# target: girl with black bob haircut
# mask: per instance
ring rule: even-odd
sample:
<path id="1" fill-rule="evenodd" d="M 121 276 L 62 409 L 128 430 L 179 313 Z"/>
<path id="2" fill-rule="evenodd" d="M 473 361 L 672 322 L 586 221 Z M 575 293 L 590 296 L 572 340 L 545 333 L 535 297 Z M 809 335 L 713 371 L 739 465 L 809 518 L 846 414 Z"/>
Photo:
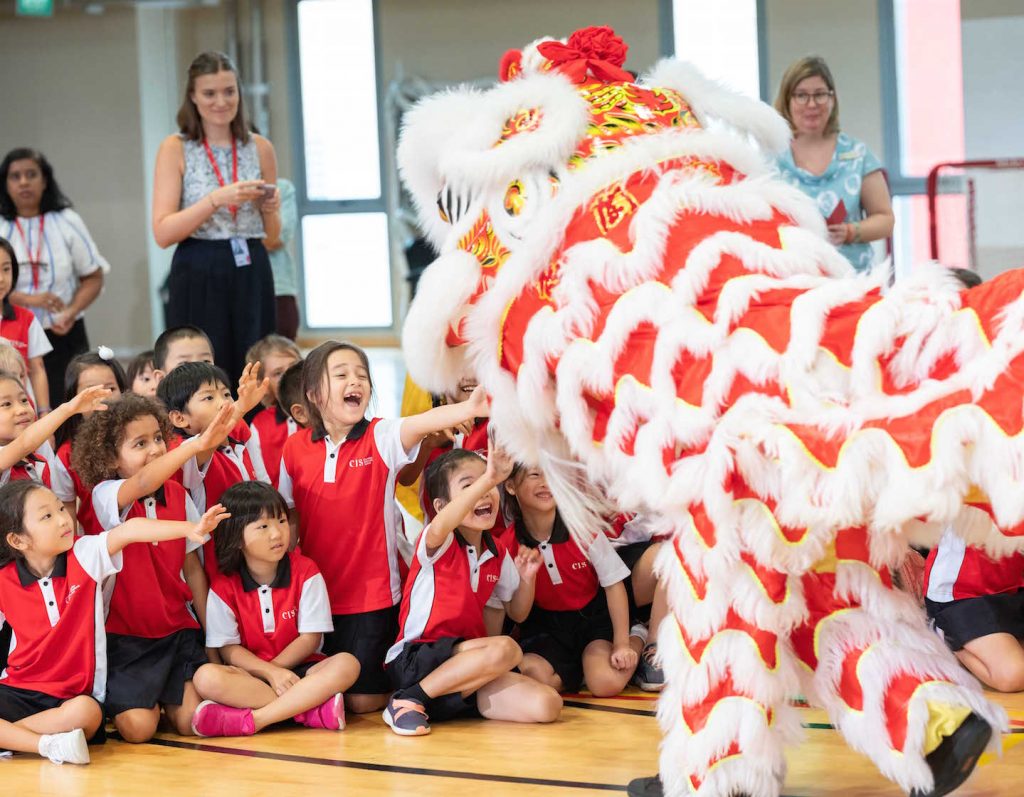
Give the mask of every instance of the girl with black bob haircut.
<path id="1" fill-rule="evenodd" d="M 275 489 L 264 483 L 245 480 L 230 487 L 220 496 L 232 515 L 214 538 L 219 569 L 212 578 L 207 604 L 206 647 L 217 650 L 225 665 L 207 664 L 196 672 L 194 682 L 204 699 L 194 714 L 191 727 L 198 736 L 248 736 L 289 718 L 306 727 L 339 731 L 345 728 L 344 694 L 357 679 L 361 667 L 353 655 L 344 652 L 329 656 L 322 651 L 324 634 L 333 630 L 326 584 L 315 562 L 290 547 L 291 534 L 285 501 Z"/>
<path id="2" fill-rule="evenodd" d="M 214 538 L 216 556 L 220 572 L 228 576 L 238 573 L 244 560 L 243 552 L 245 547 L 244 534 L 246 526 L 264 517 L 269 518 L 288 517 L 288 509 L 282 496 L 271 486 L 259 481 L 244 481 L 231 487 L 222 495 L 222 500 L 231 506 L 231 517 L 221 524 Z"/>

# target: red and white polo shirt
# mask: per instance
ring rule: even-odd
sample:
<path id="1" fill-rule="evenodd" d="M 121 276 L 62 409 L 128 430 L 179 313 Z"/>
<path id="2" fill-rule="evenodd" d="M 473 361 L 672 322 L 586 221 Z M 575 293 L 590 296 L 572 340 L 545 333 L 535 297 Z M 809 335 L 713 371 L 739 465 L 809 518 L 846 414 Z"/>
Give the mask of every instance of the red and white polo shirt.
<path id="1" fill-rule="evenodd" d="M 291 551 L 279 562 L 275 578 L 271 584 L 258 584 L 243 561 L 239 572 L 231 575 L 218 574 L 211 585 L 207 605 L 206 645 L 212 649 L 239 644 L 264 661 L 272 661 L 302 633 L 328 633 L 334 630 L 325 581 L 313 561 L 296 551 Z M 314 662 L 325 658 L 319 649 L 305 661 Z"/>
<path id="2" fill-rule="evenodd" d="M 952 527 L 946 527 L 938 545 L 931 550 L 927 559 L 924 576 L 925 595 L 931 601 L 944 603 L 956 600 L 1017 591 L 1024 585 L 1024 554 L 1018 553 L 994 560 L 981 549 L 968 546 Z M 991 518 L 981 510 L 967 505 L 955 522 L 991 522 Z"/>
<path id="3" fill-rule="evenodd" d="M 27 370 L 30 359 L 43 356 L 53 351 L 53 347 L 46 335 L 42 326 L 32 311 L 26 308 L 10 304 L 14 317 L 9 319 L 0 314 L 0 341 L 10 344 L 23 358 Z M 31 385 L 27 383 L 26 389 L 31 394 Z M 40 397 L 44 402 L 48 401 L 48 397 Z"/>
<path id="4" fill-rule="evenodd" d="M 100 584 L 122 568 L 122 555 L 109 555 L 106 534 L 77 539 L 72 549 L 58 557 L 51 574 L 38 579 L 20 559 L 0 568 L 0 625 L 6 622 L 13 630 L 6 668 L 0 675 L 0 683 L 17 688 L 36 691 L 61 699 L 89 693 L 101 703 L 106 697 L 106 636 L 104 626 L 104 603 Z"/>
<path id="5" fill-rule="evenodd" d="M 72 478 L 48 442 L 25 459 L 0 473 L 0 487 L 10 481 L 29 480 L 43 484 L 54 492 L 61 501 L 72 502 L 76 497 Z"/>
<path id="6" fill-rule="evenodd" d="M 487 531 L 482 534 L 479 550 L 455 530 L 431 557 L 427 552 L 427 525 L 421 533 L 404 590 L 399 619 L 400 635 L 385 657 L 385 665 L 397 657 L 408 643 L 431 642 L 450 637 L 468 639 L 487 636 L 483 615 L 485 605 L 498 606 L 511 600 L 520 583 L 519 575 L 508 552 Z"/>
<path id="7" fill-rule="evenodd" d="M 184 629 L 198 629 L 199 625 L 191 610 L 192 594 L 182 575 L 186 554 L 201 547 L 190 540 L 179 539 L 150 543 L 140 543 L 127 546 L 123 553 L 124 565 L 120 573 L 104 588 L 110 600 L 106 626 L 109 633 L 154 639 L 165 637 Z M 138 500 L 121 512 L 118 508 L 117 493 L 124 479 L 103 481 L 93 489 L 93 507 L 103 528 L 109 530 L 134 517 L 146 517 L 152 519 L 197 522 L 200 516 L 184 488 L 173 480 L 168 480 L 156 494 Z"/>
<path id="8" fill-rule="evenodd" d="M 299 430 L 298 424 L 276 404 L 262 410 L 253 418 L 250 428 L 251 436 L 245 446 L 254 464 L 261 463 L 273 486 L 277 489 L 280 472 L 280 463 L 284 445 L 288 438 Z"/>
<path id="9" fill-rule="evenodd" d="M 76 513 L 80 527 L 79 531 L 83 534 L 97 534 L 104 530 L 96 517 L 92 504 L 92 491 L 86 486 L 77 473 L 71 466 L 71 441 L 67 440 L 59 447 L 56 453 L 58 458 L 67 471 L 72 481 L 73 488 L 78 501 L 78 508 Z"/>
<path id="10" fill-rule="evenodd" d="M 534 605 L 549 611 L 574 611 L 585 607 L 596 595 L 599 588 L 608 587 L 629 577 L 630 572 L 605 535 L 597 534 L 585 553 L 561 523 L 557 523 L 548 540 L 538 542 L 531 537 L 524 527 L 518 526 L 509 546 L 509 555 L 515 558 L 521 545 L 539 549 L 544 565 L 536 577 Z"/>
<path id="11" fill-rule="evenodd" d="M 183 468 L 183 481 L 197 510 L 201 514 L 219 502 L 222 495 L 230 487 L 242 481 L 258 480 L 270 483 L 261 465 L 257 470 L 244 444 L 230 437 L 226 442 L 215 451 L 203 467 L 199 468 L 194 457 L 189 460 Z M 211 581 L 218 571 L 213 539 L 202 548 L 204 568 Z"/>
<path id="12" fill-rule="evenodd" d="M 402 597 L 397 548 L 398 518 L 393 504 L 397 473 L 416 458 L 419 446 L 405 452 L 401 442 L 401 420 L 378 419 L 360 421 L 339 443 L 305 428 L 289 438 L 284 447 L 278 489 L 290 508 L 294 507 L 299 513 L 299 539 L 303 553 L 314 560 L 324 576 L 330 597 L 332 614 L 339 615 L 376 611 L 396 605 Z"/>

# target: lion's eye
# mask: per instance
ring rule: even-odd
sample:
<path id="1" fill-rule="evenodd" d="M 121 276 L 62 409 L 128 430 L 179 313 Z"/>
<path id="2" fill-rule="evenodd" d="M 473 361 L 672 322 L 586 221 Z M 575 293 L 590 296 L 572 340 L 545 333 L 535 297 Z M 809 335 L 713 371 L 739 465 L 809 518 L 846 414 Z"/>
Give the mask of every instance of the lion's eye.
<path id="1" fill-rule="evenodd" d="M 526 202 L 526 194 L 525 189 L 521 181 L 517 180 L 513 180 L 508 186 L 505 193 L 503 204 L 506 213 L 510 216 L 514 217 L 520 215 Z"/>

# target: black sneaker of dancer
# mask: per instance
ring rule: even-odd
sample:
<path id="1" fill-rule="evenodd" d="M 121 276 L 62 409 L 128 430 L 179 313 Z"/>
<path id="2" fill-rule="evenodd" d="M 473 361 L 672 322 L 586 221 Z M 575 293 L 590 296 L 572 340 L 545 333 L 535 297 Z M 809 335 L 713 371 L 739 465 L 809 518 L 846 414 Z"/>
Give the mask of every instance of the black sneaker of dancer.
<path id="1" fill-rule="evenodd" d="M 918 789 L 912 791 L 910 797 L 941 797 L 953 791 L 966 781 L 976 766 L 992 735 L 992 727 L 983 719 L 972 712 L 952 735 L 944 738 L 938 747 L 925 758 L 934 776 L 934 788 L 928 792 Z"/>

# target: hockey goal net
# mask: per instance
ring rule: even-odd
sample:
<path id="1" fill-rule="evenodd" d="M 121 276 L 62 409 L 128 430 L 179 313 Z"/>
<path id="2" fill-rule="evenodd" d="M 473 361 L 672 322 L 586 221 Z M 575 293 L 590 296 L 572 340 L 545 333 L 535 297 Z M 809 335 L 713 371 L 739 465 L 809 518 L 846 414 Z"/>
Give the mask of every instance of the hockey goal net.
<path id="1" fill-rule="evenodd" d="M 947 265 L 968 268 L 987 278 L 1011 268 L 1024 267 L 1024 158 L 1004 158 L 943 163 L 936 165 L 928 175 L 927 192 L 931 257 Z"/>

